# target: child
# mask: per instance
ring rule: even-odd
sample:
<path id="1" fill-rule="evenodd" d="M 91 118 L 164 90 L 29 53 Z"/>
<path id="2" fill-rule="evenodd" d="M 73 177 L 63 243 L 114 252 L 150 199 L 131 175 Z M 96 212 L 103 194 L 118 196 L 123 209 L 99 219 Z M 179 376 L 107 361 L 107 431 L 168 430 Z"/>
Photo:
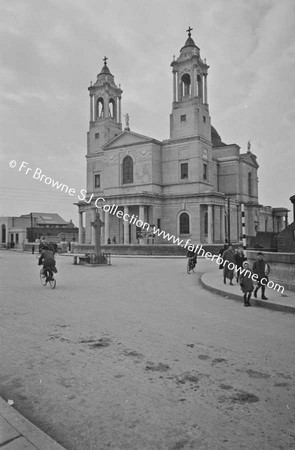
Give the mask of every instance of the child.
<path id="1" fill-rule="evenodd" d="M 252 278 L 253 273 L 250 269 L 249 263 L 245 260 L 242 267 L 246 270 L 240 275 L 240 283 L 241 289 L 244 295 L 244 306 L 246 307 L 251 306 L 250 301 L 251 296 L 252 292 L 254 289 Z"/>

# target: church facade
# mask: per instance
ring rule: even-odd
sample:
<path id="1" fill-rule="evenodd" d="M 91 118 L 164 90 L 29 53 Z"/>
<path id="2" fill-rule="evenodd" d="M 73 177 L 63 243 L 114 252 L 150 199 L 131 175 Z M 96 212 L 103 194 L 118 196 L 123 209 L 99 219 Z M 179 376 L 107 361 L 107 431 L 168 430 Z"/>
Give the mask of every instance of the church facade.
<path id="1" fill-rule="evenodd" d="M 130 131 L 129 116 L 125 115 L 125 128 L 122 127 L 122 87 L 116 85 L 105 58 L 104 65 L 95 82 L 88 88 L 90 97 L 90 124 L 87 139 L 87 188 L 83 200 L 79 202 L 79 243 L 94 243 L 94 231 L 91 225 L 97 210 L 103 223 L 101 230 L 102 243 L 130 244 L 155 243 L 171 243 L 159 236 L 144 235 L 137 225 L 142 222 L 172 235 L 198 243 L 219 244 L 228 239 L 232 242 L 239 242 L 242 236 L 241 213 L 241 203 L 245 206 L 246 236 L 255 236 L 257 231 L 281 231 L 287 224 L 287 209 L 266 207 L 259 204 L 258 197 L 257 157 L 253 154 L 249 142 L 247 151 L 243 153 L 237 144 L 225 145 L 211 123 L 208 100 L 208 64 L 201 57 L 199 49 L 192 38 L 190 28 L 189 35 L 177 58 L 171 62 L 173 77 L 172 85 L 173 95 L 172 111 L 170 117 L 170 138 L 162 141 Z M 116 205 L 117 211 L 122 211 L 121 216 L 110 214 L 109 208 L 103 208 L 104 204 Z M 141 221 L 136 224 L 123 219 L 123 215 L 136 217 Z"/>

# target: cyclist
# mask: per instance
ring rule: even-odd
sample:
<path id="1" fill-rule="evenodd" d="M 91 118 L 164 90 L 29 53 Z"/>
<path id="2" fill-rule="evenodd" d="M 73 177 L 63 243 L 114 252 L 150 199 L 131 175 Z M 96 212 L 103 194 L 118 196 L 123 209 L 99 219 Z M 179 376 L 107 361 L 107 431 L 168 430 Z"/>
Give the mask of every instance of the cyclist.
<path id="1" fill-rule="evenodd" d="M 56 268 L 56 262 L 54 258 L 54 253 L 50 247 L 45 243 L 43 243 L 43 246 L 41 255 L 38 261 L 38 265 L 42 265 L 43 263 L 43 271 L 46 276 L 46 282 L 51 281 L 53 278 L 53 273 L 57 273 L 58 272 Z"/>
<path id="2" fill-rule="evenodd" d="M 46 238 L 42 236 L 40 239 L 39 246 L 39 253 L 41 254 L 43 249 L 47 246 L 48 246 L 48 244 L 45 239 Z"/>
<path id="3" fill-rule="evenodd" d="M 186 255 L 190 260 L 192 270 L 196 265 L 197 261 L 197 255 L 194 251 L 190 250 L 187 250 L 187 255 Z"/>

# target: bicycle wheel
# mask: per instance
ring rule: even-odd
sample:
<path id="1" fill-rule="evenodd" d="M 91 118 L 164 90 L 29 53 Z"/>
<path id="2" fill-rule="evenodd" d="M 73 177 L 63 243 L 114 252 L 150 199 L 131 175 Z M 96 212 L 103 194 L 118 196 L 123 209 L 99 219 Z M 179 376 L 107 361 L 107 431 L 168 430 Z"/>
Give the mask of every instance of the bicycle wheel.
<path id="1" fill-rule="evenodd" d="M 42 285 L 44 286 L 47 284 L 46 277 L 46 273 L 45 275 L 43 269 L 41 269 L 40 272 L 40 280 Z"/>
<path id="2" fill-rule="evenodd" d="M 56 285 L 56 280 L 53 278 L 49 280 L 49 282 L 51 289 L 55 289 Z"/>

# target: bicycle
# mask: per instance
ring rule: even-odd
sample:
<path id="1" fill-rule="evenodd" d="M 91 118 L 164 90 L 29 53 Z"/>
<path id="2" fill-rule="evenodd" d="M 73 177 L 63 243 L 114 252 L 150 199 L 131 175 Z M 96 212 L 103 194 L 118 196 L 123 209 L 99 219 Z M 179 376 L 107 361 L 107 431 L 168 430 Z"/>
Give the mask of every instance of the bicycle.
<path id="1" fill-rule="evenodd" d="M 47 282 L 49 282 L 51 288 L 54 289 L 55 289 L 56 285 L 56 280 L 55 280 L 53 271 L 49 268 L 43 269 L 45 268 L 41 268 L 40 271 L 40 281 L 42 285 L 42 286 L 46 286 Z M 40 255 L 35 255 L 37 260 L 39 260 Z"/>
<path id="2" fill-rule="evenodd" d="M 192 257 L 193 258 L 188 258 L 187 265 L 187 273 L 190 274 L 193 272 L 194 272 L 195 262 L 194 263 L 194 258 Z"/>
<path id="3" fill-rule="evenodd" d="M 56 285 L 56 281 L 54 277 L 54 275 L 51 269 L 45 269 L 41 268 L 40 273 L 40 279 L 42 286 L 46 286 L 47 282 L 49 282 L 51 289 L 55 289 Z"/>

